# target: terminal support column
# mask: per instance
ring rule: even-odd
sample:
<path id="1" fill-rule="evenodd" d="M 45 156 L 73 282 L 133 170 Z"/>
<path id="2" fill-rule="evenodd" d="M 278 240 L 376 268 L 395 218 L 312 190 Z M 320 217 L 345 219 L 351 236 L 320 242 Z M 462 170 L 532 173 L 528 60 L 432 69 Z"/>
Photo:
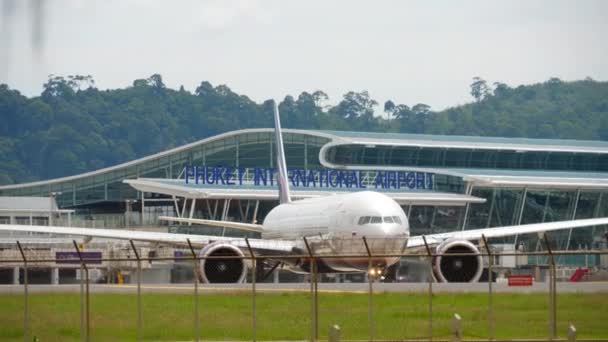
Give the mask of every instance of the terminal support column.
<path id="1" fill-rule="evenodd" d="M 51 284 L 56 285 L 60 284 L 59 283 L 59 268 L 56 267 L 51 269 Z"/>
<path id="2" fill-rule="evenodd" d="M 18 266 L 13 268 L 13 284 L 15 285 L 19 285 L 20 283 L 20 269 Z"/>
<path id="3" fill-rule="evenodd" d="M 573 211 L 571 216 L 571 220 L 575 220 L 578 207 L 578 203 L 580 198 L 581 189 L 577 189 Z M 570 244 L 573 228 L 570 228 L 569 230 L 568 237 L 565 250 L 568 250 L 570 246 Z"/>
<path id="4" fill-rule="evenodd" d="M 461 230 L 464 230 L 466 226 L 467 219 L 470 205 L 470 203 L 469 201 L 466 205 L 465 209 L 464 218 L 463 218 Z M 470 182 L 466 182 L 465 193 L 467 195 L 471 195 L 473 187 L 473 184 Z"/>
<path id="5" fill-rule="evenodd" d="M 525 206 L 527 194 L 527 188 L 524 188 L 522 196 L 521 203 L 518 214 L 517 223 L 517 225 L 521 225 L 523 214 L 523 213 Z M 514 241 L 514 245 L 517 246 L 518 235 L 515 235 Z"/>
<path id="6" fill-rule="evenodd" d="M 145 199 L 145 193 L 143 192 L 141 192 L 141 207 L 140 224 L 143 225 L 144 223 L 144 217 Z"/>
<path id="7" fill-rule="evenodd" d="M 190 209 L 189 218 L 192 219 L 193 217 L 196 201 L 195 197 L 194 199 L 193 197 Z M 189 222 L 188 225 L 191 226 L 192 224 L 192 222 Z"/>

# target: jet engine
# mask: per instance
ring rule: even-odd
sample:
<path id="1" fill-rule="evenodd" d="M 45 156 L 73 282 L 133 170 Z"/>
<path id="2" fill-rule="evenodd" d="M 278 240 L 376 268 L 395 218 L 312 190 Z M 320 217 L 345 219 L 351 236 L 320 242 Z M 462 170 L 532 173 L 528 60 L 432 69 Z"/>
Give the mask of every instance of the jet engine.
<path id="1" fill-rule="evenodd" d="M 205 257 L 205 259 L 201 259 L 200 268 L 203 282 L 208 283 L 241 283 L 245 279 L 247 272 L 247 265 L 245 259 L 241 259 L 244 255 L 240 249 L 228 243 L 222 242 L 218 242 L 207 245 L 200 252 L 200 257 Z M 212 258 L 214 257 L 222 257 L 220 258 Z"/>
<path id="2" fill-rule="evenodd" d="M 436 252 L 441 255 L 434 257 L 433 262 L 433 273 L 438 282 L 477 282 L 481 276 L 483 269 L 483 260 L 478 248 L 470 242 L 465 240 L 446 240 L 437 246 Z M 457 255 L 460 253 L 474 253 L 478 255 Z"/>

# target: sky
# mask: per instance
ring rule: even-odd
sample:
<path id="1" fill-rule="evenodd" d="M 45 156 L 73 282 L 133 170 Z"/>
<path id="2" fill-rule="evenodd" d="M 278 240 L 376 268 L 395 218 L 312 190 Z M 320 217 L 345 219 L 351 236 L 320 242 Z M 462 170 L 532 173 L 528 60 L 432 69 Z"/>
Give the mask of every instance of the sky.
<path id="1" fill-rule="evenodd" d="M 346 92 L 366 90 L 381 104 L 389 99 L 398 104 L 426 103 L 436 110 L 472 101 L 469 86 L 473 77 L 479 76 L 491 83 L 502 82 L 512 86 L 542 82 L 552 77 L 568 80 L 590 78 L 608 81 L 608 1 L 515 0 L 511 1 L 379 1 L 196 0 L 168 1 L 137 0 L 0 0 L 0 81 L 28 96 L 39 95 L 48 75 L 92 75 L 99 89 L 128 87 L 136 79 L 159 73 L 168 87 L 177 88 L 181 85 L 192 92 L 204 80 L 216 85 L 226 84 L 234 91 L 260 102 L 270 98 L 281 99 L 288 95 L 296 96 L 303 91 L 324 90 L 336 104 Z"/>

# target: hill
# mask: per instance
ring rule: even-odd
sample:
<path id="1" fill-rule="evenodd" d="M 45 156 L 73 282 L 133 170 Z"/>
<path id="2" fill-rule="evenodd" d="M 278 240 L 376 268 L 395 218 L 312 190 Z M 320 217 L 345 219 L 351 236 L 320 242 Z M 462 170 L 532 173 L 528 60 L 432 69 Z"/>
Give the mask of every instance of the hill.
<path id="1" fill-rule="evenodd" d="M 28 98 L 3 83 L 0 88 L 0 185 L 66 176 L 117 164 L 223 132 L 243 128 L 268 127 L 272 116 L 272 102 L 256 103 L 246 96 L 235 93 L 226 85 L 213 86 L 203 81 L 193 94 L 181 88 L 177 90 L 165 87 L 161 75 L 155 74 L 146 79 L 135 80 L 131 86 L 124 89 L 98 90 L 91 76 L 50 76 L 40 96 Z M 554 78 L 543 83 L 513 87 L 500 82 L 490 86 L 482 79 L 476 77 L 470 87 L 474 102 L 435 112 L 426 104 L 405 105 L 387 101 L 382 108 L 366 91 L 346 93 L 336 106 L 326 106 L 328 96 L 322 91 L 304 92 L 295 97 L 287 95 L 279 105 L 284 127 L 291 128 L 323 129 L 515 137 L 608 140 L 608 83 L 591 80 L 565 82 Z M 388 118 L 373 115 L 381 108 L 387 113 Z"/>

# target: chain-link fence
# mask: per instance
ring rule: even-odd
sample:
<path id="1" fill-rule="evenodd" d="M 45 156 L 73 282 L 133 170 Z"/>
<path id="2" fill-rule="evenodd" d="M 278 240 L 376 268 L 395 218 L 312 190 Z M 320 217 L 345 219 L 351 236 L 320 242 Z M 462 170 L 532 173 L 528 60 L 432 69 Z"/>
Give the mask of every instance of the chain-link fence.
<path id="1" fill-rule="evenodd" d="M 91 283 L 89 274 L 90 268 L 105 262 L 122 262 L 132 264 L 136 282 L 136 318 L 137 340 L 142 340 L 145 327 L 142 320 L 142 263 L 163 262 L 190 263 L 194 274 L 192 287 L 193 321 L 192 340 L 201 340 L 200 312 L 207 309 L 199 307 L 199 284 L 203 278 L 201 274 L 201 263 L 207 260 L 221 259 L 240 260 L 247 265 L 250 298 L 251 340 L 258 340 L 258 331 L 266 328 L 258 325 L 260 293 L 259 270 L 258 264 L 266 260 L 277 260 L 308 263 L 310 267 L 305 291 L 310 309 L 302 324 L 309 324 L 308 340 L 317 341 L 322 336 L 335 341 L 340 340 L 340 335 L 349 336 L 347 331 L 341 331 L 339 326 L 331 324 L 320 325 L 320 315 L 335 315 L 320 308 L 319 301 L 324 292 L 319 290 L 320 280 L 319 260 L 344 259 L 368 260 L 369 270 L 374 269 L 374 260 L 381 258 L 415 258 L 428 268 L 425 289 L 419 283 L 416 292 L 426 294 L 426 300 L 417 303 L 417 318 L 426 317 L 426 331 L 417 331 L 414 338 L 418 340 L 441 340 L 434 331 L 438 326 L 449 329 L 451 341 L 460 341 L 464 335 L 478 337 L 470 340 L 497 341 L 495 330 L 502 324 L 513 324 L 500 319 L 500 312 L 505 299 L 497 298 L 496 289 L 497 283 L 493 277 L 496 257 L 546 257 L 548 274 L 543 285 L 548 305 L 544 315 L 547 323 L 546 338 L 526 339 L 535 341 L 556 340 L 576 340 L 576 322 L 570 322 L 566 331 L 558 331 L 558 316 L 560 312 L 558 305 L 557 267 L 556 262 L 558 256 L 583 255 L 603 258 L 608 254 L 607 250 L 553 251 L 547 235 L 543 239 L 546 250 L 533 252 L 512 251 L 514 252 L 493 251 L 485 237 L 479 242 L 479 252 L 441 253 L 427 244 L 417 251 L 406 251 L 399 253 L 378 253 L 364 237 L 361 241 L 364 250 L 346 254 L 316 253 L 307 239 L 303 239 L 305 249 L 302 254 L 266 255 L 253 250 L 249 245 L 249 240 L 245 239 L 247 247 L 242 256 L 226 255 L 205 256 L 198 254 L 188 239 L 183 245 L 189 253 L 170 256 L 144 256 L 133 241 L 129 241 L 134 258 L 121 256 L 108 258 L 88 253 L 74 239 L 72 255 L 65 255 L 61 258 L 43 258 L 28 252 L 23 244 L 17 241 L 18 251 L 13 258 L 0 258 L 0 265 L 20 265 L 23 269 L 23 300 L 23 341 L 31 341 L 34 337 L 32 331 L 31 286 L 28 282 L 28 268 L 55 263 L 75 263 L 80 270 L 80 336 L 83 341 L 92 340 L 91 321 L 95 313 L 91 308 Z M 471 290 L 478 291 L 482 288 L 487 295 L 482 303 L 474 303 L 478 314 L 487 325 L 486 333 L 467 334 L 466 326 L 458 312 L 451 312 L 449 317 L 445 317 L 445 312 L 439 313 L 435 306 L 440 300 L 440 294 L 446 291 L 452 296 L 459 296 L 450 290 L 449 285 L 438 283 L 434 276 L 434 261 L 443 256 L 467 256 L 482 257 L 487 271 L 487 288 L 483 282 Z M 365 278 L 367 284 L 365 291 L 366 296 L 367 322 L 358 322 L 367 326 L 366 340 L 385 340 L 384 325 L 375 318 L 378 307 L 374 302 L 384 291 L 379 279 L 369 272 Z M 515 285 L 525 285 L 532 278 L 521 276 L 508 279 Z M 401 336 L 399 340 L 413 340 L 412 336 Z M 608 288 L 600 284 L 599 291 L 606 293 Z M 323 322 L 331 322 L 331 317 L 326 317 Z M 608 340 L 606 336 L 593 341 Z M 593 319 L 605 320 L 604 316 Z M 183 313 L 185 319 L 190 314 Z M 301 335 L 293 338 L 301 340 Z"/>

